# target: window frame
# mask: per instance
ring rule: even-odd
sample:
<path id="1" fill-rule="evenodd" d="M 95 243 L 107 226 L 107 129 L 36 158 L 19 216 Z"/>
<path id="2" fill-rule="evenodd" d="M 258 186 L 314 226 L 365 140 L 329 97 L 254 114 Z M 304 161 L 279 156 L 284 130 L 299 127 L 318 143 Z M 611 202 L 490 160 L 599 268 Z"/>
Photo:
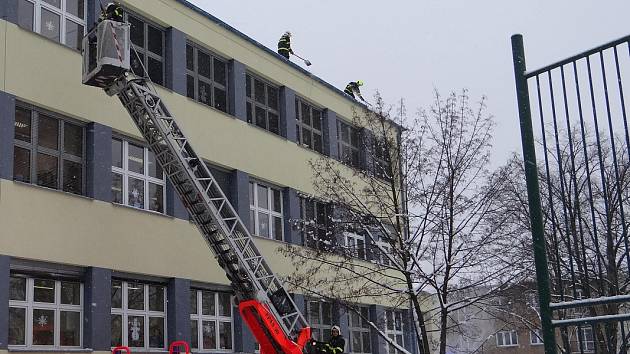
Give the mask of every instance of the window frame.
<path id="1" fill-rule="evenodd" d="M 197 348 L 194 348 L 195 352 L 205 353 L 208 352 L 213 352 L 230 353 L 235 351 L 234 324 L 234 296 L 229 293 L 225 292 L 201 289 L 191 289 L 191 291 L 196 293 L 196 301 L 197 314 L 190 312 L 190 321 L 192 327 L 192 321 L 197 321 Z M 215 338 L 217 348 L 203 348 L 203 335 L 202 330 L 204 321 L 215 321 Z M 230 323 L 231 331 L 231 349 L 224 349 L 218 348 L 220 345 L 220 328 L 219 323 Z M 213 293 L 214 301 L 215 315 L 203 315 L 203 309 L 202 296 L 203 292 Z M 219 314 L 219 294 L 228 294 L 230 297 L 230 316 L 223 316 Z M 193 350 L 192 337 L 191 338 L 191 350 Z"/>
<path id="2" fill-rule="evenodd" d="M 343 232 L 344 240 L 344 247 L 347 254 L 353 257 L 366 261 L 368 260 L 366 239 L 365 235 L 356 232 L 347 231 Z M 364 247 L 360 248 L 358 247 L 358 241 L 362 241 Z M 350 244 L 352 239 L 355 244 Z M 362 251 L 363 255 L 361 257 L 360 253 Z"/>
<path id="3" fill-rule="evenodd" d="M 320 341 L 328 341 L 331 336 L 331 329 L 332 325 L 336 322 L 334 318 L 333 303 L 317 299 L 307 299 L 305 302 L 305 313 L 313 333 L 321 333 L 322 338 L 316 338 L 313 334 L 313 338 Z M 318 308 L 318 315 L 319 321 L 316 323 L 311 316 L 311 312 L 313 304 L 317 304 Z M 324 305 L 328 306 L 330 311 L 330 323 L 324 323 Z"/>
<path id="4" fill-rule="evenodd" d="M 388 182 L 391 181 L 393 176 L 387 176 L 387 172 L 389 172 L 392 170 L 391 165 L 391 155 L 388 161 L 386 145 L 388 143 L 385 138 L 381 139 L 376 139 L 375 137 L 373 145 L 373 154 L 372 154 L 374 170 L 373 172 L 376 177 Z"/>
<path id="5" fill-rule="evenodd" d="M 110 327 L 114 315 L 121 315 L 121 341 L 120 345 L 128 346 L 130 348 L 150 351 L 161 350 L 166 350 L 168 346 L 168 300 L 167 287 L 164 285 L 132 280 L 112 279 L 112 290 L 114 282 L 121 282 L 121 308 L 115 308 L 112 303 L 110 310 Z M 143 331 L 144 335 L 144 347 L 133 347 L 129 345 L 128 330 L 128 316 L 144 317 Z M 163 318 L 163 340 L 164 346 L 160 348 L 150 346 L 150 333 L 149 329 L 151 317 L 158 318 Z M 128 309 L 128 289 L 129 283 L 135 283 L 143 286 L 143 304 L 144 310 Z M 157 286 L 163 288 L 163 312 L 150 310 L 149 297 L 149 286 Z M 113 340 L 113 334 L 110 340 Z"/>
<path id="6" fill-rule="evenodd" d="M 184 53 L 186 62 L 186 74 L 185 72 L 187 87 L 185 96 L 199 103 L 230 115 L 229 100 L 229 73 L 228 60 L 220 56 L 200 45 L 190 40 L 186 41 L 186 53 Z M 211 63 L 210 68 L 212 79 L 208 78 L 199 73 L 198 59 L 199 51 L 211 58 Z M 215 81 L 215 66 L 214 68 L 215 59 L 223 63 L 225 70 L 225 85 Z M 204 103 L 199 98 L 199 81 L 200 81 L 210 86 L 210 104 Z M 225 92 L 225 110 L 218 109 L 215 99 L 215 92 L 216 88 Z M 193 63 L 193 69 L 188 68 L 188 47 L 192 47 Z M 188 92 L 188 78 L 191 76 L 194 82 L 193 87 L 194 93 L 192 98 Z"/>
<path id="7" fill-rule="evenodd" d="M 324 119 L 325 121 L 323 109 L 319 108 L 303 99 L 296 96 L 295 101 L 295 108 L 296 112 L 295 116 L 296 120 L 296 143 L 300 146 L 304 147 L 321 154 L 324 154 Z M 320 129 L 315 128 L 313 122 L 314 111 L 319 112 L 320 120 Z M 310 117 L 311 124 L 310 125 L 304 122 L 303 117 L 303 107 L 307 107 Z M 320 150 L 315 149 L 315 142 L 314 138 L 319 134 L 320 144 Z M 306 130 L 309 134 L 310 144 L 306 144 L 303 140 L 304 133 Z"/>
<path id="8" fill-rule="evenodd" d="M 82 40 L 78 40 L 77 45 L 78 43 L 79 48 L 71 47 L 66 43 L 67 41 L 66 34 L 67 36 L 67 21 L 70 21 L 82 27 L 83 29 L 83 37 L 87 32 L 87 16 L 88 2 L 87 0 L 83 0 L 83 14 L 84 20 L 70 13 L 66 9 L 67 0 L 60 0 L 60 7 L 56 8 L 54 5 L 50 4 L 43 0 L 19 0 L 17 1 L 27 2 L 33 5 L 33 12 L 32 16 L 33 26 L 29 29 L 18 25 L 19 27 L 36 33 L 52 41 L 54 41 L 74 50 L 81 51 Z M 59 34 L 59 42 L 42 34 L 41 29 L 42 26 L 41 19 L 42 8 L 59 16 L 60 21 Z"/>
<path id="9" fill-rule="evenodd" d="M 166 214 L 167 207 L 166 202 L 166 173 L 162 169 L 162 180 L 149 175 L 149 156 L 152 153 L 146 145 L 135 141 L 131 141 L 123 137 L 116 136 L 112 136 L 112 145 L 114 140 L 120 141 L 122 144 L 121 150 L 122 156 L 122 167 L 117 167 L 112 164 L 111 171 L 112 175 L 117 174 L 122 176 L 122 203 L 115 202 L 113 198 L 113 179 L 112 182 L 112 203 L 150 212 L 161 214 Z M 129 205 L 128 198 L 128 186 L 130 177 L 139 180 L 143 180 L 144 192 L 144 207 L 140 208 Z M 143 148 L 143 175 L 129 170 L 128 166 L 129 158 L 129 143 Z M 150 183 L 161 186 L 162 188 L 162 212 L 150 209 L 150 195 L 149 190 Z M 159 163 L 155 159 L 155 164 L 159 166 Z"/>
<path id="10" fill-rule="evenodd" d="M 333 249 L 335 240 L 329 218 L 331 213 L 331 207 L 329 204 L 315 198 L 304 196 L 299 196 L 300 210 L 300 219 L 302 223 L 301 232 L 303 246 L 322 251 Z M 307 204 L 312 203 L 312 207 L 314 216 L 313 220 L 307 220 Z M 319 232 L 323 232 L 327 236 L 329 234 L 331 244 L 327 247 L 324 242 L 328 240 L 319 237 Z M 321 208 L 323 210 L 325 221 L 324 225 L 318 222 L 319 216 Z M 309 238 L 309 233 L 312 233 L 313 237 Z"/>
<path id="11" fill-rule="evenodd" d="M 582 351 L 585 353 L 590 353 L 595 352 L 595 338 L 593 328 L 590 326 L 579 326 L 575 329 L 578 333 L 578 337 L 576 338 L 577 346 L 578 351 Z M 590 333 L 590 340 L 588 334 L 586 333 Z"/>
<path id="12" fill-rule="evenodd" d="M 159 61 L 162 65 L 161 82 L 154 81 L 154 78 L 150 78 L 153 83 L 165 87 L 166 83 L 166 29 L 159 25 L 134 12 L 130 12 L 126 7 L 123 14 L 125 22 L 129 23 L 129 18 L 130 16 L 143 23 L 143 31 L 144 35 L 143 40 L 143 46 L 141 47 L 131 41 L 131 36 L 130 41 L 131 49 L 136 51 L 139 54 L 143 54 L 143 60 L 142 65 L 147 72 L 147 76 L 149 75 L 148 64 L 149 58 Z M 162 52 L 160 56 L 148 49 L 149 35 L 149 26 L 157 30 L 161 33 L 161 42 Z M 137 59 L 136 54 L 132 52 L 130 61 Z M 133 67 L 131 69 L 133 73 Z"/>
<path id="13" fill-rule="evenodd" d="M 501 330 L 503 331 L 498 331 L 495 336 L 496 336 L 496 341 L 497 347 L 515 347 L 519 345 L 518 338 L 518 332 L 515 330 Z M 506 344 L 506 338 L 509 339 L 509 344 Z M 513 342 L 513 340 L 515 337 L 517 341 Z M 499 338 L 501 338 L 501 343 L 499 343 Z"/>
<path id="14" fill-rule="evenodd" d="M 336 123 L 337 127 L 337 143 L 339 160 L 343 163 L 355 169 L 362 169 L 361 156 L 361 144 L 362 138 L 360 129 L 350 123 L 338 118 Z M 347 130 L 348 140 L 347 142 L 342 139 L 344 130 Z M 350 155 L 343 154 L 344 148 L 350 151 Z M 353 135 L 356 140 L 356 146 L 352 145 Z M 355 163 L 353 156 L 353 152 L 356 152 L 357 159 Z"/>
<path id="15" fill-rule="evenodd" d="M 280 87 L 275 85 L 264 79 L 250 72 L 246 72 L 246 116 L 248 123 L 268 131 L 277 135 L 281 135 L 280 122 Z M 265 98 L 265 104 L 258 102 L 255 97 L 255 86 L 256 80 L 264 84 Z M 270 87 L 275 89 L 277 93 L 277 105 L 278 109 L 275 109 L 269 105 L 269 89 Z M 260 126 L 257 121 L 255 112 L 256 108 L 262 108 L 265 112 L 265 127 Z M 277 131 L 272 131 L 269 117 L 270 113 L 276 115 L 277 119 Z M 250 89 L 251 90 L 247 90 L 248 84 Z"/>
<path id="16" fill-rule="evenodd" d="M 67 193 L 85 196 L 87 192 L 86 189 L 86 145 L 87 141 L 85 124 L 65 117 L 58 114 L 46 111 L 34 106 L 20 103 L 16 103 L 15 109 L 21 109 L 30 111 L 30 142 L 26 142 L 15 137 L 15 121 L 13 132 L 13 152 L 15 155 L 15 148 L 18 147 L 29 151 L 29 181 L 18 180 L 13 173 L 13 180 Z M 40 185 L 37 181 L 37 157 L 39 153 L 57 158 L 57 188 Z M 58 131 L 57 142 L 57 149 L 40 146 L 39 143 L 40 138 L 39 131 L 40 115 L 42 115 L 57 120 L 57 127 Z M 64 160 L 82 165 L 81 166 L 81 193 L 76 193 L 64 190 Z M 82 133 L 82 146 L 81 157 L 76 156 L 65 152 L 65 124 L 70 124 L 79 127 Z"/>
<path id="17" fill-rule="evenodd" d="M 283 190 L 279 188 L 255 181 L 249 181 L 249 190 L 250 202 L 249 206 L 250 214 L 250 232 L 256 236 L 277 241 L 285 241 L 284 234 L 284 211 Z M 262 213 L 268 215 L 269 224 L 269 236 L 260 235 L 259 216 Z M 258 188 L 259 186 L 267 189 L 267 209 L 260 208 L 258 204 Z M 279 192 L 280 200 L 280 212 L 273 210 L 273 192 L 274 190 Z M 275 233 L 274 217 L 280 218 L 281 224 L 282 225 L 280 238 L 277 237 Z M 272 232 L 272 225 L 274 231 Z"/>
<path id="18" fill-rule="evenodd" d="M 8 345 L 9 350 L 14 349 L 45 350 L 51 350 L 78 349 L 83 348 L 84 323 L 84 313 L 83 309 L 84 303 L 84 285 L 79 279 L 65 279 L 61 280 L 49 278 L 44 276 L 25 276 L 18 274 L 12 274 L 10 278 L 21 278 L 26 280 L 26 298 L 24 301 L 20 300 L 9 300 L 9 308 L 16 308 L 25 309 L 25 332 L 24 345 Z M 33 345 L 33 310 L 50 310 L 54 311 L 54 322 L 53 345 Z M 79 332 L 79 346 L 62 346 L 60 343 L 61 339 L 60 326 L 60 317 L 62 311 L 69 312 L 78 312 L 80 319 Z M 35 280 L 47 280 L 55 282 L 54 297 L 54 303 L 34 302 L 34 284 Z M 61 304 L 61 282 L 79 283 L 80 287 L 80 305 Z"/>
<path id="19" fill-rule="evenodd" d="M 537 328 L 538 329 L 531 329 L 530 332 L 530 345 L 543 345 L 544 343 L 542 337 L 543 337 L 542 330 Z"/>
<path id="20" fill-rule="evenodd" d="M 405 344 L 405 332 L 404 334 L 405 327 L 404 314 L 402 310 L 394 309 L 385 309 L 385 334 L 389 336 L 387 337 L 392 340 L 404 348 Z M 387 354 L 402 354 L 399 350 L 395 349 L 392 345 L 386 345 Z M 400 329 L 396 329 L 396 320 L 399 316 L 400 324 Z M 401 339 L 402 343 L 397 342 L 399 337 Z M 393 352 L 389 351 L 394 348 Z M 390 323 L 390 319 L 392 323 Z"/>
<path id="21" fill-rule="evenodd" d="M 347 314 L 348 332 L 348 341 L 347 345 L 348 349 L 348 353 L 355 354 L 365 354 L 372 353 L 373 350 L 371 340 L 371 331 L 370 326 L 366 323 L 364 319 L 359 316 L 356 312 L 352 310 L 348 310 Z M 361 350 L 363 350 L 365 346 L 364 339 L 364 333 L 367 333 L 370 350 L 369 352 L 359 351 L 354 351 L 353 344 L 353 332 L 361 333 L 360 337 L 361 339 Z M 365 310 L 365 314 L 369 321 L 369 308 L 366 306 L 357 306 L 357 309 L 364 313 Z M 352 316 L 358 316 L 360 323 L 360 327 L 355 327 L 352 321 Z M 346 349 L 344 347 L 344 352 Z"/>

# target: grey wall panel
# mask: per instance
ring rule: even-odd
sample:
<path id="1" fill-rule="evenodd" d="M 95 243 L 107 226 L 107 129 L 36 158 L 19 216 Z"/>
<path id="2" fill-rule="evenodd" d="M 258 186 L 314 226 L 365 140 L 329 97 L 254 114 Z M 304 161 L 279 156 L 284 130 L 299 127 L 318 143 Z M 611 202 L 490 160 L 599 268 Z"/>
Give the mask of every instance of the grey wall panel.
<path id="1" fill-rule="evenodd" d="M 325 109 L 323 113 L 324 118 L 323 125 L 323 145 L 324 154 L 331 157 L 335 158 L 339 157 L 338 151 L 337 140 L 337 116 L 335 112 L 329 109 Z"/>
<path id="2" fill-rule="evenodd" d="M 86 193 L 88 197 L 108 202 L 112 202 L 112 194 L 111 190 L 112 182 L 112 128 L 98 123 L 90 123 L 86 128 Z"/>
<path id="3" fill-rule="evenodd" d="M 111 345 L 111 321 L 110 317 L 111 309 L 111 278 L 112 270 L 94 267 L 91 267 L 86 270 L 84 282 L 84 347 L 96 350 L 109 350 Z"/>
<path id="4" fill-rule="evenodd" d="M 190 343 L 191 336 L 190 319 L 190 296 L 191 292 L 190 285 L 190 280 L 177 278 L 174 278 L 169 281 L 167 289 L 167 298 L 168 302 L 167 311 L 168 325 L 167 323 L 168 339 L 169 343 L 180 340 Z"/>
<path id="5" fill-rule="evenodd" d="M 165 79 L 166 87 L 181 95 L 186 96 L 186 37 L 185 33 L 175 28 L 171 27 L 166 30 L 165 63 Z"/>
<path id="6" fill-rule="evenodd" d="M 245 226 L 249 228 L 250 227 L 249 222 L 249 175 L 243 171 L 237 170 L 232 171 L 231 184 L 231 188 L 230 192 L 232 204 Z"/>
<path id="7" fill-rule="evenodd" d="M 284 238 L 286 242 L 298 245 L 303 245 L 302 235 L 298 228 L 295 226 L 295 222 L 300 219 L 300 211 L 299 198 L 296 190 L 288 187 L 283 189 L 283 201 L 284 223 Z"/>
<path id="8" fill-rule="evenodd" d="M 167 180 L 166 187 L 166 214 L 184 220 L 189 220 L 189 214 L 187 210 L 182 203 L 180 198 L 175 189 L 169 180 Z"/>
<path id="9" fill-rule="evenodd" d="M 10 94 L 0 91 L 0 178 L 11 180 L 13 179 L 13 143 L 14 135 L 15 113 L 15 98 Z"/>
<path id="10" fill-rule="evenodd" d="M 246 69 L 245 65 L 235 60 L 231 60 L 229 63 L 228 90 L 229 112 L 241 120 L 247 121 L 246 108 Z"/>
<path id="11" fill-rule="evenodd" d="M 5 255 L 0 255 L 0 350 L 8 348 L 8 328 L 9 294 L 10 259 L 10 257 Z"/>
<path id="12" fill-rule="evenodd" d="M 280 134 L 284 137 L 291 141 L 295 142 L 297 141 L 296 130 L 295 101 L 295 92 L 286 86 L 282 86 L 279 93 L 280 97 Z"/>

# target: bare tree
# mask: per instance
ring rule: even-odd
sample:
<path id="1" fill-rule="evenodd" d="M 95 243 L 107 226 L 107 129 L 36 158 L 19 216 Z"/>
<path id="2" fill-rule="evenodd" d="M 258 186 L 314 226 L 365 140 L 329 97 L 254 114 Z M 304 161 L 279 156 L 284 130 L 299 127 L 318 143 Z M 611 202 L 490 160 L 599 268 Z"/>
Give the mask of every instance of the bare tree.
<path id="1" fill-rule="evenodd" d="M 407 118 L 404 105 L 395 110 L 385 104 L 378 95 L 372 108 L 354 115 L 354 125 L 362 127 L 361 134 L 348 129 L 339 132 L 341 160 L 349 164 L 361 161 L 362 167 L 350 173 L 336 161 L 324 157 L 312 162 L 317 197 L 334 208 L 316 208 L 327 212 L 305 211 L 304 216 L 297 224 L 302 230 L 307 248 L 285 247 L 285 252 L 293 259 L 296 270 L 288 280 L 308 293 L 310 289 L 325 289 L 327 297 L 347 302 L 378 297 L 387 297 L 391 304 L 406 307 L 409 303 L 413 311 L 416 337 L 424 353 L 431 353 L 429 333 L 434 331 L 439 339 L 436 344 L 441 354 L 447 353 L 447 334 L 459 328 L 449 315 L 463 308 L 482 304 L 504 285 L 522 277 L 530 269 L 514 258 L 505 236 L 507 218 L 503 213 L 499 197 L 505 187 L 503 174 L 489 171 L 493 118 L 486 111 L 485 98 L 473 105 L 464 89 L 460 94 L 452 93 L 444 98 L 436 92 L 432 106 L 411 119 Z M 363 155 L 352 148 L 353 142 L 361 140 Z M 473 293 L 469 290 L 483 287 L 486 291 Z M 325 220 L 328 228 L 318 228 Z M 373 262 L 363 262 L 356 259 L 362 258 Z"/>

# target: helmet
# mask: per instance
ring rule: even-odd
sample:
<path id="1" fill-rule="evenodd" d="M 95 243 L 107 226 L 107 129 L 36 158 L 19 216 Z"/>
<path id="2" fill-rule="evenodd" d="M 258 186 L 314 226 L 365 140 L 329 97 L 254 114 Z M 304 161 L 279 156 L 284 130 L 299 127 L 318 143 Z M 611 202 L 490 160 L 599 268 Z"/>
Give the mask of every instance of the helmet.
<path id="1" fill-rule="evenodd" d="M 333 327 L 332 325 L 331 332 L 337 330 L 335 331 L 341 332 L 340 329 L 340 327 L 336 325 L 334 325 Z"/>
<path id="2" fill-rule="evenodd" d="M 290 37 L 292 36 L 292 33 L 289 31 L 287 31 L 283 34 Z"/>
<path id="3" fill-rule="evenodd" d="M 362 86 L 363 85 L 363 81 L 359 80 L 356 82 L 358 86 Z"/>

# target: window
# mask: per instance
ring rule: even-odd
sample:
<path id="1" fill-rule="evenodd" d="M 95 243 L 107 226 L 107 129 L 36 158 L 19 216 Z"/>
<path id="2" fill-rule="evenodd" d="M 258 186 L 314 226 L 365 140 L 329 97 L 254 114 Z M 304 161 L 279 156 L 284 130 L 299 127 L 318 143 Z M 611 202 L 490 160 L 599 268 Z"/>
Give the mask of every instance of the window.
<path id="1" fill-rule="evenodd" d="M 306 302 L 307 307 L 306 310 L 308 321 L 311 326 L 312 337 L 319 341 L 328 341 L 331 336 L 331 328 L 333 324 L 332 307 L 332 303 L 315 300 Z"/>
<path id="2" fill-rule="evenodd" d="M 278 88 L 271 85 L 260 79 L 249 74 L 246 74 L 246 89 L 247 121 L 250 123 L 276 134 L 280 134 L 279 127 L 279 92 Z"/>
<path id="3" fill-rule="evenodd" d="M 361 317 L 354 310 L 349 310 L 348 315 L 349 338 L 350 348 L 350 353 L 371 353 L 370 328 L 366 320 L 369 319 L 367 307 L 360 307 L 356 309 L 361 313 Z"/>
<path id="4" fill-rule="evenodd" d="M 191 348 L 203 351 L 233 351 L 232 312 L 232 299 L 230 294 L 226 293 L 198 290 L 191 289 L 191 306 Z"/>
<path id="5" fill-rule="evenodd" d="M 322 153 L 323 140 L 322 139 L 322 111 L 311 106 L 300 99 L 296 98 L 295 102 L 296 112 L 296 128 L 297 142 L 303 146 L 307 147 L 320 153 Z"/>
<path id="6" fill-rule="evenodd" d="M 250 182 L 249 187 L 250 213 L 250 231 L 255 235 L 263 237 L 283 241 L 283 208 L 282 193 L 280 190 L 262 185 L 254 182 Z"/>
<path id="7" fill-rule="evenodd" d="M 508 330 L 506 331 L 500 331 L 496 333 L 497 348 L 498 347 L 517 346 L 518 344 L 518 335 L 516 330 Z"/>
<path id="8" fill-rule="evenodd" d="M 145 77 L 144 71 L 148 72 L 148 76 L 155 84 L 164 85 L 164 31 L 140 18 L 138 16 L 125 13 L 126 21 L 131 25 L 130 32 L 130 36 L 132 47 L 135 51 L 131 51 L 131 68 L 134 74 Z"/>
<path id="9" fill-rule="evenodd" d="M 140 145 L 114 138 L 112 141 L 112 202 L 125 205 L 132 207 L 164 213 L 165 197 L 165 176 L 154 155 L 149 149 Z"/>
<path id="10" fill-rule="evenodd" d="M 386 315 L 386 333 L 391 340 L 400 345 L 404 347 L 404 327 L 403 329 L 404 322 L 403 311 L 400 311 L 388 309 L 385 313 Z M 403 353 L 390 344 L 388 347 L 388 354 L 399 354 Z"/>
<path id="11" fill-rule="evenodd" d="M 388 181 L 392 179 L 391 172 L 391 161 L 385 144 L 387 143 L 386 141 L 375 139 L 374 146 L 373 162 L 374 164 L 374 176 L 378 177 Z"/>
<path id="12" fill-rule="evenodd" d="M 593 328 L 589 326 L 587 327 L 579 327 L 579 338 L 577 339 L 578 343 L 578 350 L 586 352 L 595 352 L 595 343 L 593 333 Z"/>
<path id="13" fill-rule="evenodd" d="M 541 329 L 535 329 L 530 331 L 530 344 L 532 345 L 536 345 L 543 344 L 543 340 L 542 337 L 543 335 Z"/>
<path id="14" fill-rule="evenodd" d="M 18 0 L 17 7 L 18 26 L 38 33 L 54 41 L 64 44 L 69 47 L 74 49 L 81 50 L 82 39 L 85 33 L 86 11 L 85 0 Z"/>
<path id="15" fill-rule="evenodd" d="M 165 349 L 166 337 L 166 303 L 165 287 L 158 285 L 112 280 L 111 297 L 112 306 L 111 313 L 111 343 L 112 347 L 123 345 L 135 348 L 148 348 Z"/>
<path id="16" fill-rule="evenodd" d="M 358 129 L 338 119 L 337 124 L 337 135 L 339 156 L 341 161 L 355 168 L 360 168 L 359 149 L 359 133 Z"/>
<path id="17" fill-rule="evenodd" d="M 302 230 L 302 238 L 304 241 L 304 245 L 319 250 L 330 250 L 334 245 L 334 236 L 329 229 L 329 207 L 324 203 L 310 198 L 300 197 L 300 215 L 303 223 Z"/>
<path id="18" fill-rule="evenodd" d="M 9 286 L 9 339 L 8 343 L 10 347 L 38 348 L 42 347 L 53 348 L 80 348 L 82 344 L 83 300 L 83 289 L 82 284 L 78 282 L 16 276 L 11 276 Z"/>
<path id="19" fill-rule="evenodd" d="M 344 232 L 345 246 L 348 255 L 359 258 L 365 260 L 367 259 L 365 243 L 365 236 L 356 233 L 348 232 Z"/>
<path id="20" fill-rule="evenodd" d="M 227 62 L 188 42 L 186 48 L 187 82 L 187 96 L 199 102 L 217 109 L 227 113 Z"/>
<path id="21" fill-rule="evenodd" d="M 84 193 L 84 127 L 58 118 L 52 115 L 35 110 L 16 106 L 14 141 L 14 180 L 38 185 L 80 195 Z"/>

